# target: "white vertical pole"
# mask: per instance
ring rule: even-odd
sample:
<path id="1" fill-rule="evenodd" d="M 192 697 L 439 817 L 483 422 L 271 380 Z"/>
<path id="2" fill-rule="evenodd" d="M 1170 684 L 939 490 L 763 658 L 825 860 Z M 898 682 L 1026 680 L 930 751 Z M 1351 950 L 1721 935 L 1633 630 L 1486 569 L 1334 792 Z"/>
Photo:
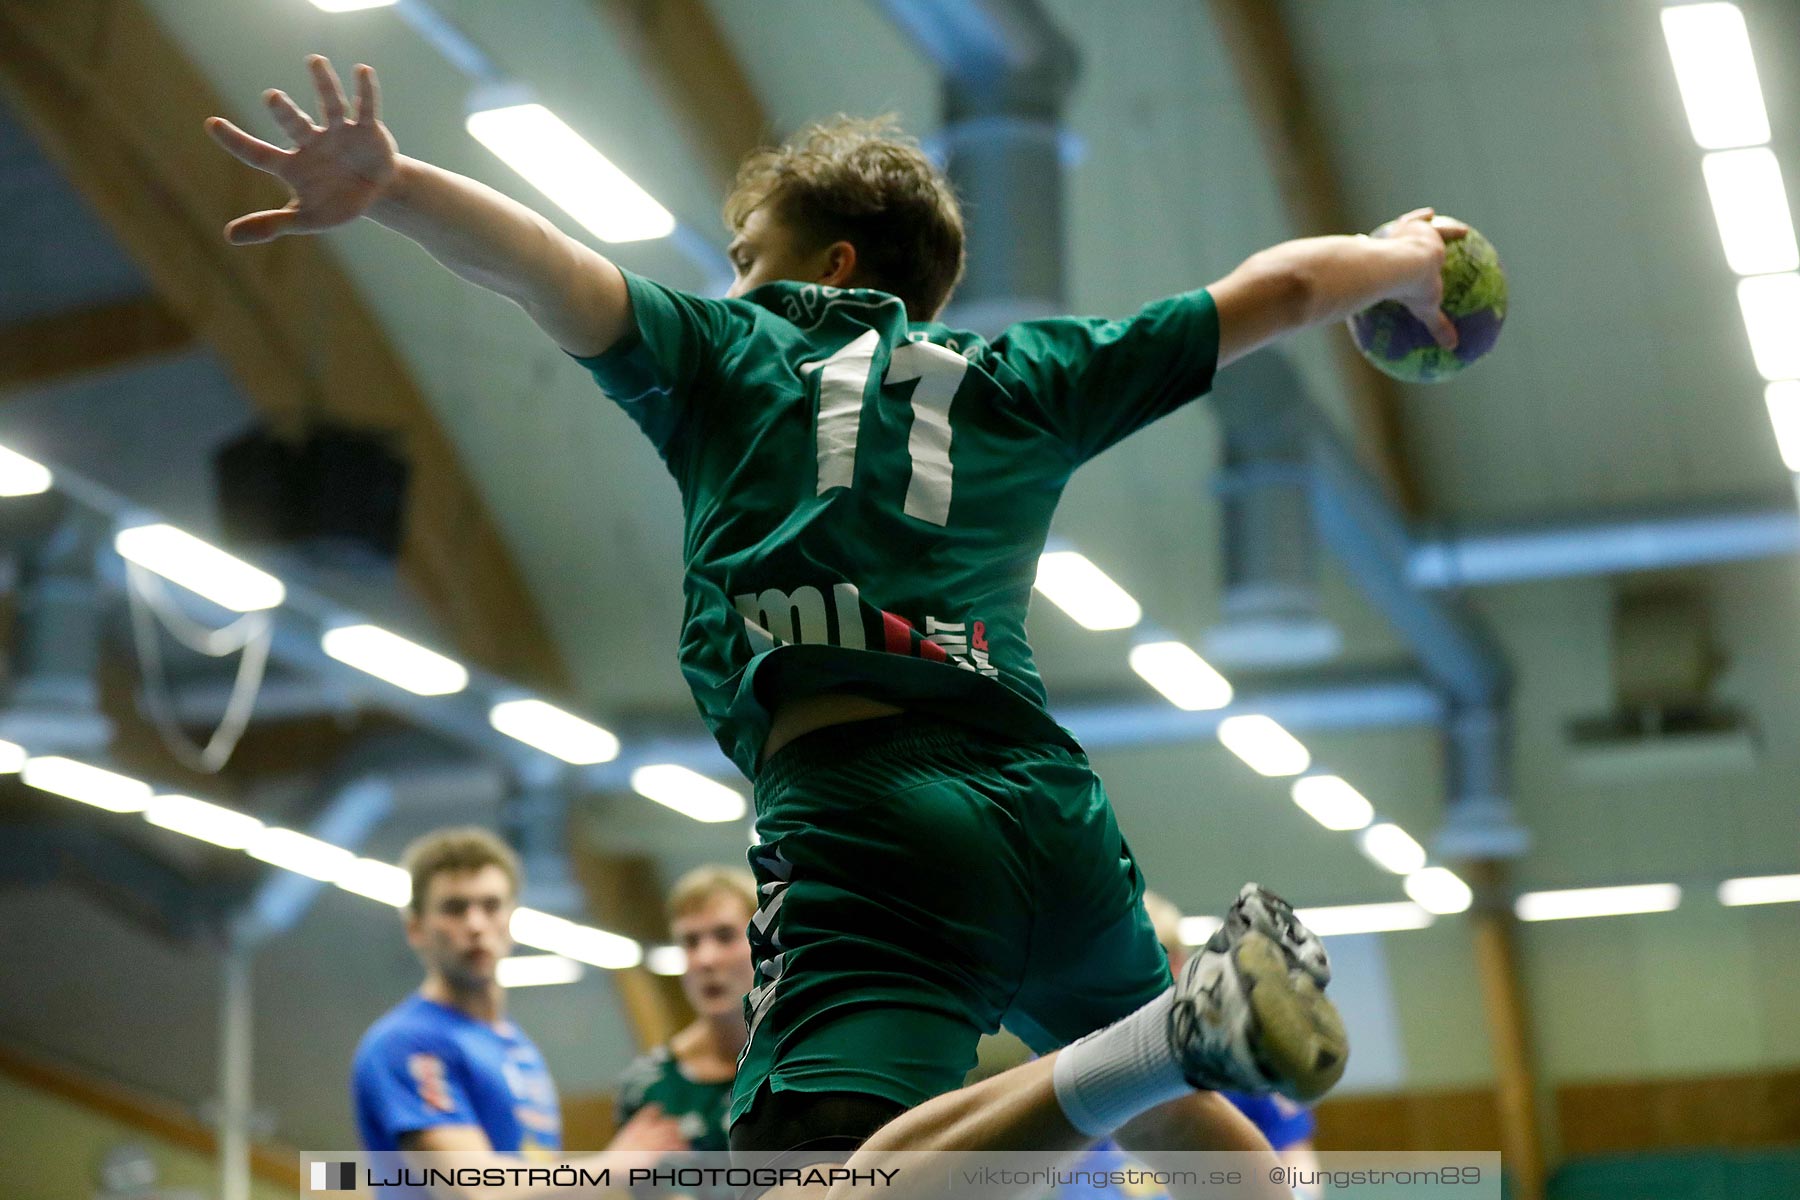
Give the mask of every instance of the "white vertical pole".
<path id="1" fill-rule="evenodd" d="M 221 1200 L 250 1200 L 250 1126 L 252 1098 L 252 942 L 234 934 L 229 938 L 223 960 L 221 1030 L 219 1077 L 218 1138 Z"/>

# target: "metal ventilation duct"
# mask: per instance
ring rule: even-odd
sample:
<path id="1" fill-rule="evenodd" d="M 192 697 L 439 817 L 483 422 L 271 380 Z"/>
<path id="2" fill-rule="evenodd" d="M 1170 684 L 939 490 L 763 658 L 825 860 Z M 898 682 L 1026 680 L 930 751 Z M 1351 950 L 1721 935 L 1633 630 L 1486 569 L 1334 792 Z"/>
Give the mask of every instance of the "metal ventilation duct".
<path id="1" fill-rule="evenodd" d="M 943 148 L 947 172 L 964 203 L 968 254 L 967 273 L 950 310 L 951 323 L 989 335 L 1016 321 L 1064 313 L 1062 161 L 1067 138 L 1062 109 L 1080 69 L 1077 49 L 1033 0 L 883 0 L 882 8 L 942 73 L 944 86 Z"/>
<path id="2" fill-rule="evenodd" d="M 1333 660 L 1341 650 L 1342 634 L 1320 611 L 1318 587 L 1318 543 L 1311 508 L 1307 462 L 1307 422 L 1301 407 L 1263 401 L 1265 393 L 1303 397 L 1304 383 L 1286 355 L 1271 353 L 1251 356 L 1221 378 L 1210 400 L 1222 434 L 1222 467 L 1213 484 L 1220 499 L 1223 567 L 1222 621 L 1204 634 L 1207 658 L 1218 666 L 1259 668 L 1317 666 Z"/>
<path id="3" fill-rule="evenodd" d="M 1785 493 L 1777 496 L 1729 499 L 1701 505 L 1667 506 L 1545 516 L 1454 531 L 1432 532 L 1420 538 L 1409 553 L 1406 576 L 1419 588 L 1440 589 L 1669 569 L 1676 567 L 1791 555 L 1800 552 L 1800 513 Z"/>

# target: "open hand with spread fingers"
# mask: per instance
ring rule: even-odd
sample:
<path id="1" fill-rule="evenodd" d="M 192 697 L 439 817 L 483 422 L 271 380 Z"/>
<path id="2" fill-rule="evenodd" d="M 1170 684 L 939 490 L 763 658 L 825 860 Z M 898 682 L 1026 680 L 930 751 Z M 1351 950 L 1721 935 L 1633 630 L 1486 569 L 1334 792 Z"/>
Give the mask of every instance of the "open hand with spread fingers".
<path id="1" fill-rule="evenodd" d="M 288 234 L 314 233 L 353 221 L 365 214 L 381 197 L 395 175 L 398 155 L 395 141 L 379 118 L 379 90 L 374 70 L 365 64 L 355 67 L 356 106 L 352 116 L 338 78 L 326 57 L 313 55 L 306 62 L 317 91 L 322 124 L 317 123 L 285 93 L 272 89 L 263 96 L 275 119 L 295 146 L 288 151 L 248 134 L 220 116 L 207 119 L 206 128 L 215 141 L 240 160 L 283 181 L 293 194 L 285 208 L 249 213 L 230 222 L 225 229 L 226 240 L 238 245 L 266 242 Z"/>

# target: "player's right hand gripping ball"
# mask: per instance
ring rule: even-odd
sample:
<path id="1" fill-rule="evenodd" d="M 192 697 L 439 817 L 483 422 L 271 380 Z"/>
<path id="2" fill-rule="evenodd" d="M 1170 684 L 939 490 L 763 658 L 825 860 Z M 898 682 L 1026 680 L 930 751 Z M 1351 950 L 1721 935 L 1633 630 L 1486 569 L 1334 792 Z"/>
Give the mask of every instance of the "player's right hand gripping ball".
<path id="1" fill-rule="evenodd" d="M 1472 228 L 1466 237 L 1448 242 L 1442 271 L 1444 290 L 1442 309 L 1458 329 L 1459 343 L 1453 350 L 1436 344 L 1427 327 L 1398 302 L 1385 301 L 1355 314 L 1349 322 L 1353 339 L 1361 353 L 1382 372 L 1405 382 L 1437 382 L 1450 378 L 1490 351 L 1497 342 L 1507 310 L 1508 284 L 1494 245 Z M 1377 230 L 1373 236 L 1384 236 L 1384 230 Z"/>

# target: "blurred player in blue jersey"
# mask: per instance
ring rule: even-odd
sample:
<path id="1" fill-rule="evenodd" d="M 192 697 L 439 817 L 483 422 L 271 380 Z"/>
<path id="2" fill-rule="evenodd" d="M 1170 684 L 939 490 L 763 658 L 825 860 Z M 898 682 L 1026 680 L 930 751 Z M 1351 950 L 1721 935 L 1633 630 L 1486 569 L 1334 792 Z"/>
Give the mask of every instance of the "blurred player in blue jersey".
<path id="1" fill-rule="evenodd" d="M 406 916 L 406 937 L 426 970 L 421 988 L 372 1024 L 358 1046 L 352 1068 L 353 1104 L 363 1148 L 376 1153 L 405 1151 L 494 1153 L 543 1161 L 561 1158 L 561 1121 L 556 1088 L 541 1054 L 526 1034 L 505 1017 L 505 994 L 497 980 L 497 963 L 512 950 L 509 926 L 521 880 L 519 863 L 511 849 L 486 829 L 461 828 L 436 831 L 414 842 L 403 859 L 413 884 Z M 652 1105 L 625 1126 L 609 1149 L 659 1153 L 683 1146 L 676 1124 Z"/>
<path id="2" fill-rule="evenodd" d="M 1260 251 L 1214 285 L 1153 302 L 1129 319 L 1059 318 L 1018 323 L 991 340 L 936 321 L 963 270 L 963 228 L 955 194 L 915 144 L 879 123 L 836 120 L 747 159 L 725 207 L 736 279 L 725 300 L 694 296 L 630 273 L 521 205 L 475 182 L 402 155 L 381 120 L 374 72 L 358 67 L 353 107 L 327 61 L 312 58 L 319 121 L 277 91 L 266 100 L 294 149 L 281 149 L 215 117 L 207 127 L 225 149 L 290 186 L 290 204 L 232 221 L 226 237 L 247 244 L 370 218 L 411 238 L 457 275 L 513 299 L 643 429 L 679 485 L 686 524 L 682 671 L 718 743 L 753 782 L 761 843 L 751 854 L 761 905 L 750 926 L 758 965 L 732 1107 L 732 1151 L 869 1163 L 888 1150 L 1033 1149 L 1072 1156 L 1110 1134 L 1142 1156 L 1178 1149 L 1267 1150 L 1267 1143 L 1213 1088 L 1318 1097 L 1340 1076 L 1347 1052 L 1322 947 L 1277 896 L 1246 885 L 1215 936 L 1174 982 L 1141 903 L 1143 881 L 1085 753 L 1052 719 L 1024 630 L 1035 570 L 1061 490 L 1080 463 L 1208 390 L 1216 370 L 1280 337 L 1394 299 L 1450 346 L 1456 331 L 1441 310 L 1444 244 L 1468 230 L 1421 208 L 1394 221 L 1389 236 L 1305 238 Z M 1005 1022 L 1046 1057 L 963 1088 L 979 1035 Z"/>

